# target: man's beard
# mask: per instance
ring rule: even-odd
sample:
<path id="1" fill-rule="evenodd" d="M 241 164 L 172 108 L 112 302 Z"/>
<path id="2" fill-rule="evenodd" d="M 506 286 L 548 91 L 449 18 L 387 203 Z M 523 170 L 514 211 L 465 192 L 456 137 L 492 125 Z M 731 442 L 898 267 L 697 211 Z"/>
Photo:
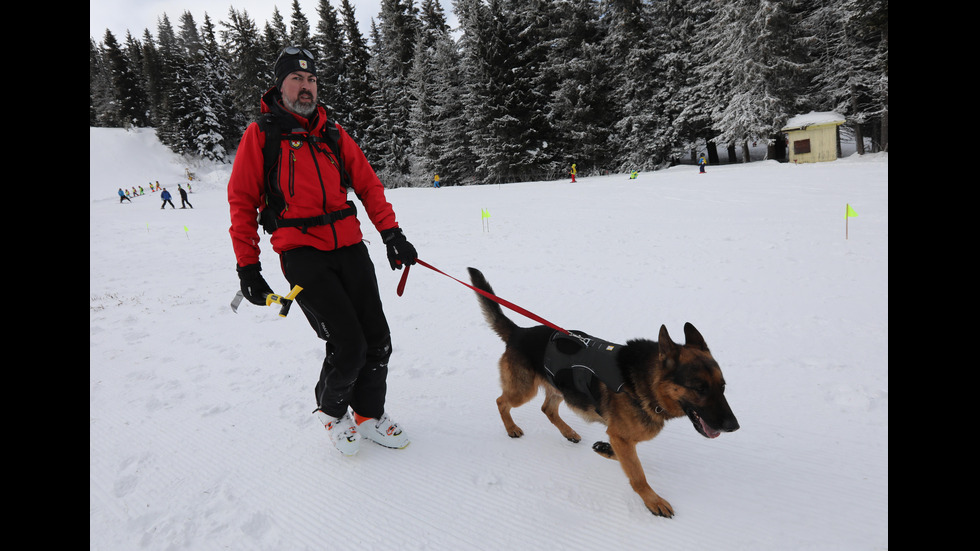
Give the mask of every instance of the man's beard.
<path id="1" fill-rule="evenodd" d="M 310 96 L 308 101 L 301 101 L 299 97 L 297 97 L 297 101 L 293 102 L 283 96 L 283 103 L 289 110 L 303 117 L 308 118 L 316 111 L 316 103 L 312 100 L 312 96 Z"/>

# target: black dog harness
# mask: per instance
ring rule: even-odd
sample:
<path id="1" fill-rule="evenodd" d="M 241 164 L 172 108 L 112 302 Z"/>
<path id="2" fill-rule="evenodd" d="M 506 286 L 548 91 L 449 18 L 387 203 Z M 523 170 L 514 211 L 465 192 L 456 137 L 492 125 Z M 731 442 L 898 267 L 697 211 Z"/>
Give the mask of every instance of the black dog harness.
<path id="1" fill-rule="evenodd" d="M 624 381 L 616 360 L 621 345 L 602 340 L 577 331 L 566 333 L 555 331 L 549 340 L 543 362 L 548 381 L 560 390 L 574 390 L 588 396 L 597 407 L 601 397 L 598 380 L 615 392 L 623 392 Z"/>

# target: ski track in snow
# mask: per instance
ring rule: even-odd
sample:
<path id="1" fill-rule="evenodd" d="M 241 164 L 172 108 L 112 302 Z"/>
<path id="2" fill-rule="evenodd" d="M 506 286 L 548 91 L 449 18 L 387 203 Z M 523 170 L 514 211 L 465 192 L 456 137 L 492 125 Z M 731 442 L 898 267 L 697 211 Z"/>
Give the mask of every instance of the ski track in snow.
<path id="1" fill-rule="evenodd" d="M 119 205 L 115 190 L 159 179 L 174 195 L 185 165 L 157 142 L 150 131 L 92 130 L 90 216 L 90 548 L 99 550 L 254 549 L 462 550 L 709 549 L 756 550 L 814 549 L 875 550 L 888 549 L 887 154 L 800 167 L 770 162 L 710 167 L 704 176 L 693 166 L 628 176 L 581 177 L 574 186 L 566 181 L 459 188 L 388 190 L 401 224 L 423 260 L 465 281 L 467 265 L 481 268 L 499 295 L 568 329 L 581 329 L 607 339 L 656 338 L 661 323 L 681 342 L 685 320 L 698 326 L 726 374 L 728 398 L 742 428 L 709 441 L 696 433 L 687 419 L 674 419 L 656 439 L 637 446 L 650 484 L 676 509 L 674 519 L 654 518 L 631 489 L 618 463 L 594 454 L 591 443 L 606 439 L 603 426 L 585 423 L 562 406 L 562 416 L 584 439 L 568 443 L 540 412 L 541 396 L 513 412 L 526 436 L 512 440 L 505 433 L 494 402 L 499 393 L 496 364 L 504 344 L 485 326 L 472 291 L 419 265 L 412 267 L 404 297 L 394 296 L 400 272 L 389 271 L 380 237 L 362 218 L 393 333 L 388 409 L 413 438 L 410 447 L 394 452 L 365 441 L 358 456 L 346 459 L 333 449 L 312 414 L 314 385 L 324 348 L 296 310 L 286 319 L 244 302 L 236 315 L 228 306 L 237 287 L 224 188 L 231 166 L 196 166 L 192 210 L 161 210 L 155 193 Z M 288 288 L 263 234 L 263 273 L 275 290 Z M 844 240 L 846 202 L 858 211 Z M 480 226 L 483 208 L 491 213 L 489 233 Z M 534 322 L 508 312 L 522 326 Z"/>

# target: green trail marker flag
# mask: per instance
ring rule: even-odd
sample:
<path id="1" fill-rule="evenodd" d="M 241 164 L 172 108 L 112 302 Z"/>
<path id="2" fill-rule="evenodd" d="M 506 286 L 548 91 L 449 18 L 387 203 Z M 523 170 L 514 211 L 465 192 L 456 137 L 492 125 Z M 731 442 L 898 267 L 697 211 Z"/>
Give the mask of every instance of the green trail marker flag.
<path id="1" fill-rule="evenodd" d="M 848 230 L 849 232 L 848 223 L 850 217 L 857 217 L 858 215 L 850 205 L 846 203 L 845 228 L 845 238 L 848 239 Z"/>
<path id="2" fill-rule="evenodd" d="M 489 222 L 490 214 L 487 209 L 483 208 L 485 209 L 481 209 L 481 221 L 482 223 L 485 219 L 485 223 L 483 223 L 483 227 L 485 231 L 489 232 Z"/>

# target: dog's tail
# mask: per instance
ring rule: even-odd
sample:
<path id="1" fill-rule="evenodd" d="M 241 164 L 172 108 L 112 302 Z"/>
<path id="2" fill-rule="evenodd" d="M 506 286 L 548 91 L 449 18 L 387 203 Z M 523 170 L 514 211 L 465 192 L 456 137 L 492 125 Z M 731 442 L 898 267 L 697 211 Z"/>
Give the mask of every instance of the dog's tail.
<path id="1" fill-rule="evenodd" d="M 481 309 L 486 320 L 493 330 L 503 341 L 507 342 L 513 333 L 519 327 L 514 322 L 505 316 L 500 305 L 496 302 L 476 292 Z M 490 294 L 494 294 L 493 289 L 480 271 L 471 267 L 468 270 L 473 286 Z"/>

